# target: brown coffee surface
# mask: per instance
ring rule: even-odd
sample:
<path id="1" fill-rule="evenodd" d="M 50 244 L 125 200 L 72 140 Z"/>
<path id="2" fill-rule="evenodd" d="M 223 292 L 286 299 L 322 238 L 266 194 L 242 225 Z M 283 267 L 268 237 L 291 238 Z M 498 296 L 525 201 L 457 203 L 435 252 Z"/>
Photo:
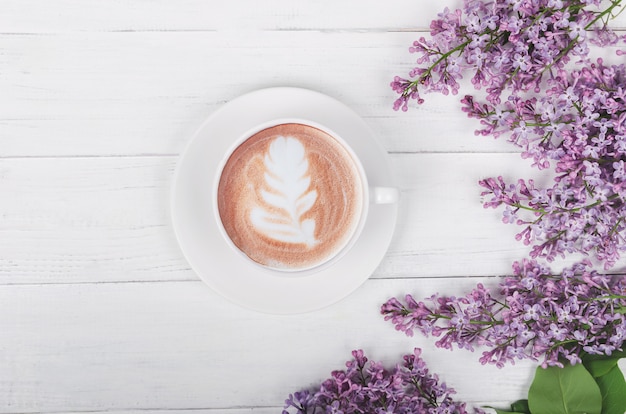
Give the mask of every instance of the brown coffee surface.
<path id="1" fill-rule="evenodd" d="M 236 247 L 257 263 L 268 267 L 286 270 L 298 270 L 313 267 L 336 255 L 347 243 L 358 225 L 363 203 L 363 191 L 359 171 L 350 154 L 340 142 L 324 131 L 308 125 L 293 123 L 287 123 L 268 128 L 254 134 L 235 149 L 224 166 L 217 190 L 218 212 L 225 231 Z"/>

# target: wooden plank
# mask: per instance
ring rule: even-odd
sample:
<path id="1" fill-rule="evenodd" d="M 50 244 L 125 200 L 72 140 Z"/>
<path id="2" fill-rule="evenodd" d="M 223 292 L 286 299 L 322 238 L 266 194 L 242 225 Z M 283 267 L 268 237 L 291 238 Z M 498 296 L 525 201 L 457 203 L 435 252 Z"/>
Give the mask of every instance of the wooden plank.
<path id="1" fill-rule="evenodd" d="M 396 0 L 389 2 L 370 0 L 359 1 L 358 6 L 351 2 L 326 0 L 293 2 L 289 0 L 266 0 L 262 2 L 251 2 L 239 0 L 226 2 L 197 0 L 141 1 L 120 0 L 103 2 L 95 0 L 84 1 L 68 0 L 4 0 L 0 5 L 0 26 L 3 33 L 52 33 L 74 31 L 188 31 L 295 30 L 428 30 L 430 22 L 446 7 L 453 9 L 462 7 L 462 0 L 433 1 L 429 0 Z M 624 16 L 620 16 L 612 23 L 617 27 L 626 27 Z"/>
<path id="2" fill-rule="evenodd" d="M 0 36 L 0 131 L 4 143 L 0 152 L 3 156 L 158 154 L 178 154 L 204 119 L 230 99 L 258 88 L 287 85 L 315 89 L 339 99 L 367 119 L 389 151 L 511 151 L 508 145 L 474 137 L 470 131 L 478 125 L 462 113 L 456 97 L 433 96 L 427 105 L 409 114 L 393 112 L 392 105 L 396 97 L 389 84 L 395 74 L 407 73 L 413 57 L 407 51 L 414 35 L 403 33 L 337 33 L 283 32 L 261 33 L 254 36 L 238 33 L 89 33 L 80 35 L 28 36 Z M 432 139 L 440 127 L 446 123 L 446 139 Z M 416 138 L 417 129 L 423 132 Z"/>
<path id="3" fill-rule="evenodd" d="M 177 246 L 171 225 L 168 207 L 172 174 L 176 166 L 177 157 L 75 157 L 71 158 L 16 158 L 0 159 L 0 193 L 5 195 L 0 206 L 0 283 L 62 283 L 112 281 L 196 280 Z M 511 180 L 533 177 L 541 181 L 543 176 L 530 168 L 527 160 L 523 160 L 516 154 L 395 154 L 392 159 L 393 170 L 402 193 L 399 209 L 399 226 L 386 257 L 374 277 L 484 276 L 509 274 L 513 262 L 526 256 L 528 249 L 514 239 L 518 226 L 501 224 L 501 211 L 482 208 L 478 179 L 501 174 Z"/>
<path id="4" fill-rule="evenodd" d="M 0 162 L 2 174 L 0 181 L 1 193 L 10 194 L 3 202 L 0 244 L 1 272 L 6 283 L 105 281 L 160 279 L 188 279 L 194 277 L 179 251 L 171 228 L 168 208 L 169 200 L 170 177 L 174 167 L 173 158 L 131 157 L 110 159 L 84 158 L 5 159 Z"/>
<path id="5" fill-rule="evenodd" d="M 427 29 L 431 19 L 446 5 L 452 6 L 461 4 L 460 0 L 448 0 L 444 4 L 427 0 L 395 0 L 392 4 L 373 0 L 365 0 L 358 3 L 358 9 L 353 2 L 327 0 L 315 1 L 266 0 L 262 2 L 234 1 L 171 0 L 167 1 L 95 1 L 55 0 L 43 2 L 39 0 L 5 1 L 0 4 L 0 26 L 3 33 L 42 33 L 76 31 L 203 31 L 222 30 L 226 31 L 273 30 L 385 30 Z M 52 10 L 58 11 L 51 15 Z"/>
<path id="6" fill-rule="evenodd" d="M 494 279 L 447 278 L 415 280 L 370 280 L 352 295 L 335 305 L 314 313 L 280 317 L 251 312 L 233 305 L 214 294 L 200 282 L 130 283 L 10 286 L 0 286 L 0 365 L 0 413 L 11 413 L 103 411 L 222 409 L 236 408 L 235 413 L 244 412 L 246 407 L 279 407 L 290 392 L 317 385 L 335 369 L 342 369 L 352 349 L 363 348 L 371 358 L 391 367 L 416 346 L 420 347 L 431 370 L 456 391 L 458 399 L 471 402 L 490 401 L 505 403 L 522 397 L 534 368 L 532 363 L 520 363 L 502 370 L 478 363 L 480 352 L 436 350 L 433 339 L 418 336 L 409 338 L 399 333 L 379 315 L 379 306 L 391 296 L 413 293 L 420 298 L 436 292 L 459 294 L 481 282 L 492 286 Z"/>
<path id="7" fill-rule="evenodd" d="M 178 154 L 205 118 L 230 99 L 258 88 L 287 85 L 315 89 L 341 100 L 366 119 L 390 152 L 506 152 L 518 150 L 503 140 L 496 141 L 490 137 L 475 137 L 472 131 L 480 126 L 477 121 L 468 119 L 460 109 L 459 96 L 426 95 L 427 103 L 406 113 L 391 110 L 396 95 L 388 85 L 394 76 L 407 74 L 415 59 L 407 51 L 415 33 L 291 32 L 230 33 L 214 32 L 89 33 L 38 36 L 24 35 L 0 35 L 0 120 L 1 156 L 44 156 Z M 609 62 L 616 49 L 604 50 L 605 59 Z M 476 92 L 468 84 L 461 94 Z"/>

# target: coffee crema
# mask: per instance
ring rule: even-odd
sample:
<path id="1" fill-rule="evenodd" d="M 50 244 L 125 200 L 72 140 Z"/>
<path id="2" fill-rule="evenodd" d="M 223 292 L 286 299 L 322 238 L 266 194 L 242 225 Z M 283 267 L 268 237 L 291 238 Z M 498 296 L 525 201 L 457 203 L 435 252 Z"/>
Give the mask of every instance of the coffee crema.
<path id="1" fill-rule="evenodd" d="M 233 151 L 222 170 L 217 191 L 217 205 L 220 218 L 225 231 L 234 245 L 252 260 L 266 267 L 289 271 L 308 269 L 324 263 L 338 254 L 350 240 L 358 226 L 363 208 L 363 185 L 359 169 L 348 150 L 330 134 L 313 126 L 297 123 L 286 123 L 269 127 L 253 134 Z"/>

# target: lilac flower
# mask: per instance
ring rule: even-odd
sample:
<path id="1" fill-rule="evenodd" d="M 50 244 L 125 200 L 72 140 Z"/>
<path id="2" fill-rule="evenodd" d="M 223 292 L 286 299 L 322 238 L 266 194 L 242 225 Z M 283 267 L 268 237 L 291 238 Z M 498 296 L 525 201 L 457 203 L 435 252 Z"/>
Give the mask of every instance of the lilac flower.
<path id="1" fill-rule="evenodd" d="M 581 22 L 575 21 L 574 22 L 570 22 L 569 27 L 569 37 L 572 39 L 580 38 L 584 38 L 586 36 L 586 32 L 585 25 L 581 24 Z"/>
<path id="2" fill-rule="evenodd" d="M 529 305 L 531 304 L 525 304 L 524 307 L 524 313 L 523 318 L 525 321 L 529 321 L 533 320 L 535 321 L 539 320 L 541 312 L 540 311 L 540 305 L 538 304 Z"/>
<path id="3" fill-rule="evenodd" d="M 513 67 L 522 71 L 527 71 L 531 68 L 530 61 L 530 56 L 526 54 L 518 53 L 516 53 L 513 58 L 513 62 L 512 65 Z"/>
<path id="4" fill-rule="evenodd" d="M 392 369 L 385 369 L 381 363 L 369 361 L 362 350 L 352 351 L 353 359 L 346 363 L 346 370 L 337 370 L 332 372 L 331 377 L 322 382 L 317 391 L 305 390 L 291 394 L 285 401 L 283 414 L 297 413 L 306 414 L 338 413 L 389 414 L 409 414 L 418 413 L 433 414 L 438 413 L 467 414 L 466 404 L 453 400 L 452 396 L 456 392 L 438 379 L 438 375 L 430 373 L 423 359 L 419 348 L 415 348 L 413 353 L 403 356 L 403 362 L 398 364 Z M 473 413 L 484 414 L 484 411 L 474 408 Z"/>
<path id="5" fill-rule="evenodd" d="M 445 10 L 432 22 L 430 39 L 421 38 L 414 43 L 409 52 L 417 54 L 417 66 L 410 73 L 408 79 L 396 77 L 391 86 L 399 95 L 393 108 L 408 111 L 409 101 L 425 102 L 422 95 L 429 92 L 459 93 L 458 79 L 469 74 L 474 88 L 486 90 L 484 98 L 468 95 L 461 100 L 463 112 L 481 122 L 476 135 L 507 136 L 509 141 L 522 149 L 521 156 L 532 160 L 532 165 L 540 169 L 552 168 L 556 174 L 552 186 L 537 188 L 529 181 L 513 187 L 501 180 L 481 180 L 485 207 L 504 206 L 502 222 L 524 226 L 515 238 L 530 246 L 531 258 L 543 257 L 549 261 L 575 253 L 592 255 L 608 269 L 614 266 L 626 247 L 626 100 L 626 65 L 608 66 L 600 60 L 594 63 L 589 57 L 589 43 L 605 46 L 626 40 L 626 36 L 618 36 L 608 28 L 607 22 L 617 11 L 621 0 L 465 0 L 463 10 Z M 519 191 L 526 187 L 547 196 L 540 200 Z M 566 64 L 574 58 L 584 66 L 581 70 L 571 70 Z M 594 209 L 592 222 L 587 212 Z"/>
<path id="6" fill-rule="evenodd" d="M 421 104 L 423 100 L 417 91 L 450 93 L 449 84 L 456 85 L 463 72 L 473 73 L 472 78 L 480 78 L 480 82 L 473 82 L 476 88 L 486 87 L 490 92 L 487 100 L 493 104 L 500 103 L 502 93 L 507 90 L 513 97 L 525 91 L 534 91 L 547 74 L 562 68 L 574 55 L 583 63 L 589 62 L 587 41 L 604 46 L 617 43 L 620 38 L 607 27 L 606 23 L 612 11 L 621 4 L 619 0 L 597 0 L 585 2 L 578 0 L 500 0 L 493 2 L 485 0 L 465 0 L 463 10 L 452 11 L 447 8 L 430 24 L 431 39 L 420 38 L 408 51 L 417 54 L 418 67 L 411 72 L 410 80 L 403 80 L 402 87 L 395 79 L 391 86 L 400 96 L 394 105 L 395 109 L 408 109 L 408 102 L 414 99 Z M 450 73 L 446 63 L 450 57 L 458 57 L 461 70 Z"/>
<path id="7" fill-rule="evenodd" d="M 606 66 L 600 61 L 580 70 L 568 72 L 561 71 L 550 81 L 547 93 L 540 98 L 518 99 L 506 103 L 502 109 L 488 104 L 480 105 L 472 98 L 464 98 L 464 110 L 472 117 L 479 118 L 485 127 L 482 132 L 498 136 L 510 133 L 510 141 L 523 148 L 522 156 L 532 158 L 539 169 L 554 165 L 555 176 L 552 187 L 536 188 L 533 182 L 521 180 L 522 185 L 510 186 L 501 179 L 488 179 L 480 181 L 485 207 L 505 206 L 504 221 L 515 215 L 518 223 L 526 226 L 518 235 L 519 239 L 532 246 L 531 255 L 552 260 L 557 256 L 565 256 L 571 252 L 592 253 L 608 268 L 612 267 L 626 248 L 626 205 L 626 171 L 623 164 L 626 159 L 625 132 L 626 100 L 621 97 L 626 86 L 626 65 Z M 493 118 L 504 110 L 509 114 L 505 125 Z M 541 127 L 548 122 L 561 125 L 558 135 L 553 128 Z M 524 219 L 522 211 L 530 212 Z M 537 199 L 538 193 L 547 195 Z"/>
<path id="8" fill-rule="evenodd" d="M 584 354 L 610 355 L 617 350 L 622 351 L 626 332 L 626 276 L 602 275 L 593 270 L 589 262 L 581 262 L 563 270 L 561 274 L 554 274 L 546 267 L 535 260 L 526 259 L 513 265 L 513 276 L 504 278 L 500 283 L 498 295 L 493 295 L 481 283 L 463 297 L 432 296 L 424 302 L 417 302 L 411 295 L 407 295 L 403 303 L 393 297 L 381 306 L 381 313 L 399 330 L 410 336 L 416 331 L 440 338 L 436 343 L 438 347 L 450 349 L 454 347 L 471 350 L 476 346 L 487 347 L 479 361 L 500 367 L 520 359 L 542 360 L 542 366 L 563 365 L 564 361 L 578 364 Z"/>

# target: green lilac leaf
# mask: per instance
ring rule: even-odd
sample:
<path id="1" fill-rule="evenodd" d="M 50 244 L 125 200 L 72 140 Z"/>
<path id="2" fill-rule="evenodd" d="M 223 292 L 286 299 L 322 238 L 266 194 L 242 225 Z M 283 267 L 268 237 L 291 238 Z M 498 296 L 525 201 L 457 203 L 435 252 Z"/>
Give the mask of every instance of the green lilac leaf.
<path id="1" fill-rule="evenodd" d="M 606 358 L 600 359 L 595 359 L 583 362 L 584 365 L 594 378 L 600 377 L 610 372 L 617 364 L 620 358 L 610 357 Z"/>
<path id="2" fill-rule="evenodd" d="M 511 404 L 511 409 L 513 412 L 517 412 L 531 414 L 527 398 L 525 399 L 521 399 Z"/>
<path id="3" fill-rule="evenodd" d="M 595 379 L 600 389 L 603 399 L 602 414 L 624 414 L 626 411 L 626 382 L 622 372 L 617 365 L 606 374 Z"/>
<path id="4" fill-rule="evenodd" d="M 613 351 L 611 355 L 607 357 L 607 355 L 604 355 L 586 354 L 582 356 L 583 362 L 584 363 L 591 361 L 597 360 L 601 360 L 609 358 L 610 359 L 617 359 L 626 358 L 626 350 L 616 350 L 618 351 Z"/>
<path id="5" fill-rule="evenodd" d="M 576 365 L 567 365 L 562 368 L 557 367 L 537 368 L 534 379 L 529 390 L 529 406 L 532 414 L 602 414 L 602 395 L 598 385 L 592 376 L 582 364 Z"/>

